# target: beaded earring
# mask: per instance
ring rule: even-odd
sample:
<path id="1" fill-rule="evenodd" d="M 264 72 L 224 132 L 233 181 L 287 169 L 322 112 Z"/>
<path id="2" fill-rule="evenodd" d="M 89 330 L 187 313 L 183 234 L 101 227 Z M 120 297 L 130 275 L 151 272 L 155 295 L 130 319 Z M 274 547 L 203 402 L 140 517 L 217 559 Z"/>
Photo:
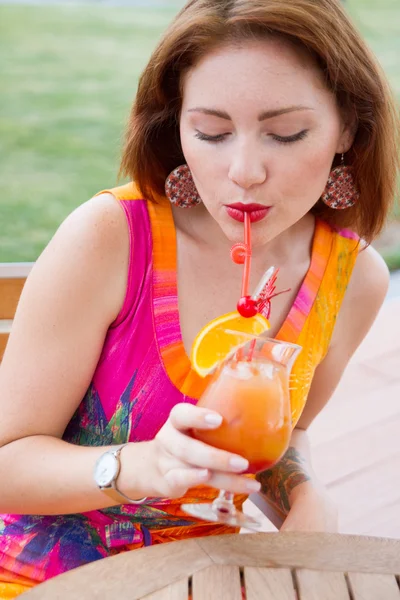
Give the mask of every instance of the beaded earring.
<path id="1" fill-rule="evenodd" d="M 359 199 L 360 195 L 355 183 L 353 175 L 353 168 L 344 164 L 344 154 L 341 155 L 341 165 L 333 169 L 330 174 L 325 190 L 321 197 L 322 201 L 331 208 L 337 210 L 342 210 L 352 207 Z"/>
<path id="2" fill-rule="evenodd" d="M 173 170 L 166 180 L 165 185 L 165 192 L 170 202 L 176 206 L 183 208 L 190 208 L 194 206 L 199 205 L 202 201 L 199 195 L 190 170 L 188 166 L 184 164 Z"/>

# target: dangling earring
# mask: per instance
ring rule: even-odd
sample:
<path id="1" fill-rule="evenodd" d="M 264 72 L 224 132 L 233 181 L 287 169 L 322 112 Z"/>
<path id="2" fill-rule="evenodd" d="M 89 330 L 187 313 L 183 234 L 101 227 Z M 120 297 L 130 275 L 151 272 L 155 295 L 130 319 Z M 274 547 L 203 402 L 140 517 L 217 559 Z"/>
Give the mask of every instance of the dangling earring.
<path id="1" fill-rule="evenodd" d="M 170 202 L 176 206 L 184 208 L 190 208 L 199 204 L 202 202 L 192 177 L 189 167 L 185 164 L 178 167 L 167 177 L 165 184 L 165 192 Z"/>
<path id="2" fill-rule="evenodd" d="M 330 174 L 325 190 L 321 198 L 324 203 L 331 208 L 334 209 L 340 210 L 352 207 L 359 200 L 360 195 L 355 183 L 353 175 L 353 167 L 344 165 L 344 154 L 341 155 L 341 165 L 333 169 Z"/>

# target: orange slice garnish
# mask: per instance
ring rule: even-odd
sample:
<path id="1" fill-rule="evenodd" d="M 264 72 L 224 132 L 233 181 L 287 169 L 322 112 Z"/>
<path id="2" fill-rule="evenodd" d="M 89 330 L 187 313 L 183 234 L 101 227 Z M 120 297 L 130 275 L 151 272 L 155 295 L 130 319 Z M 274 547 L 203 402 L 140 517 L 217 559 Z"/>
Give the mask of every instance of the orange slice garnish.
<path id="1" fill-rule="evenodd" d="M 235 353 L 238 348 L 249 341 L 249 336 L 259 336 L 270 328 L 269 320 L 257 313 L 254 317 L 248 318 L 243 317 L 236 311 L 223 315 L 209 322 L 199 333 L 194 341 L 191 352 L 191 361 L 193 369 L 202 377 L 205 377 L 214 371 L 219 364 L 224 360 Z"/>

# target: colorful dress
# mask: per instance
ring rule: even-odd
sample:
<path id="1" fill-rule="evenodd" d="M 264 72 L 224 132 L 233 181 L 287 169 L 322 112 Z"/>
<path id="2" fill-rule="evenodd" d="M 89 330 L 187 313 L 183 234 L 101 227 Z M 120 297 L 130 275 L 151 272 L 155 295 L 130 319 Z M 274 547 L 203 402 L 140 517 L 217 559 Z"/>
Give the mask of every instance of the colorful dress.
<path id="1" fill-rule="evenodd" d="M 110 191 L 122 205 L 129 226 L 130 244 L 129 276 L 125 301 L 118 317 L 109 329 L 98 364 L 86 394 L 64 433 L 63 439 L 73 444 L 99 446 L 151 440 L 165 423 L 173 406 L 182 402 L 196 403 L 208 383 L 193 371 L 182 342 L 177 299 L 176 240 L 171 206 L 164 197 L 157 203 L 146 202 L 132 183 Z M 199 522 L 183 513 L 180 508 L 183 499 L 166 499 L 154 498 L 141 505 L 126 505 L 74 515 L 42 516 L 0 515 L 0 583 L 0 599 L 14 597 L 25 589 L 66 571 L 119 552 L 152 544 L 211 534 L 232 533 L 234 529 L 222 525 Z M 336 318 L 358 253 L 358 238 L 349 231 L 335 232 L 323 221 L 317 221 L 312 249 L 311 264 L 290 312 L 276 338 L 301 344 L 303 348 L 293 370 L 291 389 L 292 417 L 295 426 L 304 407 L 315 369 L 327 353 Z M 213 501 L 217 491 L 204 485 L 190 490 L 184 498 L 185 502 Z M 241 506 L 247 496 L 235 497 L 236 506 Z"/>

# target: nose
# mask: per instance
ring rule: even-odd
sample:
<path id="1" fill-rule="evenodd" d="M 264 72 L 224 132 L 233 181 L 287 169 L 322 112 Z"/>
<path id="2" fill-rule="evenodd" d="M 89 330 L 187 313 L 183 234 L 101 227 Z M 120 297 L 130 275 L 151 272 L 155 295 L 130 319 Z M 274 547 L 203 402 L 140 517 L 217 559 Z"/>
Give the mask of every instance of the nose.
<path id="1" fill-rule="evenodd" d="M 243 144 L 240 148 L 236 148 L 235 153 L 232 159 L 229 170 L 229 179 L 239 186 L 244 189 L 249 189 L 254 186 L 259 185 L 265 182 L 267 175 L 267 170 L 260 152 L 252 145 Z"/>

